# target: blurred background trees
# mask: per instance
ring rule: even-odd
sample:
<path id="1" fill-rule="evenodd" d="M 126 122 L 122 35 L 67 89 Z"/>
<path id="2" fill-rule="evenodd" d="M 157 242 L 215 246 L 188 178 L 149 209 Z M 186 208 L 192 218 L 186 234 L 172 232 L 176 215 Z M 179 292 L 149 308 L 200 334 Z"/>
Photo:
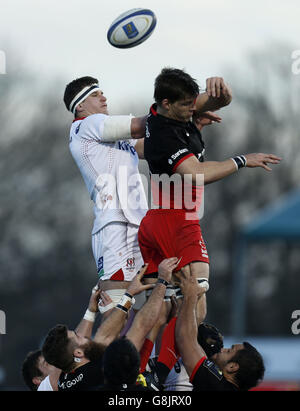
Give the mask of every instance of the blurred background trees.
<path id="1" fill-rule="evenodd" d="M 56 79 L 45 87 L 36 76 L 18 66 L 18 70 L 8 68 L 7 74 L 0 77 L 0 143 L 1 147 L 0 218 L 1 229 L 0 268 L 0 309 L 5 311 L 7 324 L 6 335 L 0 336 L 0 389 L 11 386 L 21 388 L 23 384 L 20 373 L 22 361 L 28 351 L 38 348 L 49 329 L 57 323 L 64 323 L 74 328 L 85 311 L 91 289 L 98 280 L 91 249 L 90 235 L 93 221 L 92 204 L 80 174 L 68 150 L 68 136 L 71 119 L 61 100 L 66 80 Z M 233 103 L 222 111 L 223 123 L 203 130 L 206 147 L 206 160 L 221 160 L 237 154 L 253 152 L 270 152 L 283 157 L 282 165 L 273 167 L 272 174 L 260 169 L 245 169 L 226 179 L 205 188 L 205 212 L 201 224 L 211 260 L 211 289 L 208 295 L 208 320 L 217 325 L 225 335 L 230 333 L 231 298 L 233 282 L 232 267 L 235 239 L 241 225 L 249 222 L 258 210 L 298 186 L 300 176 L 299 125 L 299 77 L 291 73 L 291 48 L 286 45 L 272 45 L 248 57 L 247 69 L 232 67 L 222 72 L 232 86 L 234 93 Z M 300 279 L 298 275 L 300 260 L 299 247 L 280 242 L 251 246 L 249 250 L 249 281 L 246 331 L 250 335 L 290 336 L 290 317 L 292 311 L 299 308 Z M 127 107 L 125 98 L 118 114 L 127 113 L 141 114 L 148 112 L 147 104 Z M 140 169 L 146 172 L 147 166 L 142 161 Z"/>

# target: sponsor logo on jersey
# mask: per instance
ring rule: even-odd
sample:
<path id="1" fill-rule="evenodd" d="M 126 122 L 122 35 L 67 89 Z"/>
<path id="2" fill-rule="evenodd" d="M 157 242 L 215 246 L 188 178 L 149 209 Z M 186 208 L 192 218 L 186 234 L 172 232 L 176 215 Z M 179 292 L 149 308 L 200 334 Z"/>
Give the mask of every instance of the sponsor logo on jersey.
<path id="1" fill-rule="evenodd" d="M 185 149 L 181 149 L 176 152 L 177 153 L 172 154 L 170 158 L 168 159 L 168 163 L 171 165 L 176 158 L 182 154 L 189 151 L 188 150 L 186 147 Z"/>
<path id="2" fill-rule="evenodd" d="M 134 155 L 136 154 L 136 150 L 135 149 L 129 142 L 125 141 L 118 141 L 118 149 L 121 150 L 125 151 L 129 151 L 132 152 L 130 153 Z"/>
<path id="3" fill-rule="evenodd" d="M 203 363 L 203 366 L 209 370 L 212 374 L 220 380 L 224 377 L 223 376 L 222 372 L 216 365 L 216 364 L 211 361 L 207 360 L 206 359 Z"/>
<path id="4" fill-rule="evenodd" d="M 82 373 L 70 380 L 68 380 L 64 382 L 59 381 L 58 383 L 58 387 L 62 390 L 64 390 L 70 388 L 78 383 L 82 381 L 83 377 L 84 377 Z M 66 374 L 64 378 L 65 378 L 65 381 L 69 375 L 70 374 Z"/>
<path id="5" fill-rule="evenodd" d="M 135 257 L 131 257 L 133 258 L 128 258 L 126 264 L 126 268 L 130 268 L 131 269 L 135 268 Z"/>

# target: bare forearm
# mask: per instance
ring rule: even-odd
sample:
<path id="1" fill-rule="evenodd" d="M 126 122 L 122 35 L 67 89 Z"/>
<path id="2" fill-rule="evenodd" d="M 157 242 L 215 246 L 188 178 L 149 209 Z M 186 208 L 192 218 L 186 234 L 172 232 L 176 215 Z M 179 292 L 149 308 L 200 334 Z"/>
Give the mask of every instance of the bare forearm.
<path id="1" fill-rule="evenodd" d="M 100 292 L 97 287 L 94 287 L 91 295 L 88 307 L 82 319 L 78 325 L 77 326 L 75 331 L 80 335 L 90 338 L 92 334 L 95 319 L 98 312 L 99 292 Z"/>
<path id="2" fill-rule="evenodd" d="M 224 161 L 220 162 L 211 161 L 202 163 L 203 164 L 204 184 L 209 184 L 220 180 L 236 172 L 238 170 L 237 169 L 234 163 L 231 159 L 229 159 Z M 196 176 L 195 178 L 194 176 L 195 180 L 196 182 Z"/>
<path id="3" fill-rule="evenodd" d="M 127 338 L 129 338 L 135 345 L 138 351 L 140 350 L 143 344 L 145 338 L 149 332 L 153 327 L 157 321 L 160 313 L 163 300 L 165 294 L 166 288 L 163 284 L 157 284 L 153 290 L 151 295 L 148 300 L 137 314 L 135 318 L 134 322 L 127 334 Z"/>
<path id="4" fill-rule="evenodd" d="M 181 353 L 180 347 L 184 348 L 197 338 L 197 323 L 196 319 L 195 312 L 197 301 L 197 297 L 191 296 L 193 297 L 184 297 L 183 301 L 178 317 L 176 327 L 176 340 Z"/>
<path id="5" fill-rule="evenodd" d="M 219 162 L 211 161 L 200 163 L 195 156 L 191 156 L 180 164 L 175 171 L 185 178 L 185 181 L 197 186 L 205 184 L 209 184 L 224 178 L 232 174 L 242 167 L 255 168 L 260 167 L 268 171 L 273 171 L 267 164 L 280 164 L 281 158 L 273 154 L 255 153 L 237 156 L 227 160 Z"/>
<path id="6" fill-rule="evenodd" d="M 93 328 L 94 322 L 83 319 L 82 319 L 75 329 L 76 333 L 82 336 L 88 337 L 89 338 L 91 337 Z"/>
<path id="7" fill-rule="evenodd" d="M 98 329 L 94 339 L 95 342 L 98 342 L 106 346 L 110 344 L 114 339 L 118 337 L 125 323 L 126 317 L 126 313 L 118 308 L 114 308 L 109 316 L 103 322 Z"/>
<path id="8" fill-rule="evenodd" d="M 194 295 L 189 296 L 185 294 L 183 302 L 177 321 L 176 325 L 175 332 L 176 343 L 189 377 L 192 373 L 199 359 L 206 355 L 202 348 L 198 343 L 197 339 L 197 335 L 198 329 L 195 312 L 195 308 L 197 303 L 197 297 Z"/>
<path id="9" fill-rule="evenodd" d="M 193 185 L 199 186 L 203 184 L 209 184 L 222 179 L 232 174 L 237 171 L 235 163 L 230 159 L 220 162 L 213 161 L 209 161 L 201 163 L 195 157 L 191 157 L 184 161 L 177 169 L 177 173 L 183 176 L 187 180 L 188 176 L 190 176 Z"/>
<path id="10" fill-rule="evenodd" d="M 232 96 L 228 95 L 222 95 L 219 97 L 215 97 L 209 96 L 206 91 L 205 93 L 204 93 L 199 94 L 199 95 L 196 102 L 196 112 L 201 113 L 208 111 L 212 111 L 217 110 L 230 104 L 232 100 Z"/>

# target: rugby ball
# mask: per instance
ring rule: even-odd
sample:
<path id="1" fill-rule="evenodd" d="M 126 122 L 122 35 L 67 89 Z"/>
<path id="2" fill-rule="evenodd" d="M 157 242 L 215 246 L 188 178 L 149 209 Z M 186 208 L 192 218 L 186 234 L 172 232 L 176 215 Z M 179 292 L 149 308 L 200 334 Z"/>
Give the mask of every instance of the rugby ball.
<path id="1" fill-rule="evenodd" d="M 108 30 L 107 35 L 108 42 L 113 46 L 119 48 L 130 48 L 138 45 L 145 41 L 153 32 L 156 26 L 156 22 L 157 22 L 155 14 L 149 9 L 135 8 L 121 14 L 118 18 L 114 20 Z"/>

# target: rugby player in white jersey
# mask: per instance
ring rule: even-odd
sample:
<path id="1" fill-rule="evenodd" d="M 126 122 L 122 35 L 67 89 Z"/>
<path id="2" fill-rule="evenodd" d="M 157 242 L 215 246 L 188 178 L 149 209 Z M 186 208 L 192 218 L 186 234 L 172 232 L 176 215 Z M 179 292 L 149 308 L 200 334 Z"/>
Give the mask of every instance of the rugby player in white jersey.
<path id="1" fill-rule="evenodd" d="M 72 155 L 81 173 L 94 205 L 95 218 L 92 233 L 92 247 L 101 284 L 101 289 L 107 292 L 115 305 L 120 300 L 130 282 L 143 264 L 143 260 L 139 248 L 137 237 L 138 227 L 148 208 L 141 178 L 138 169 L 139 158 L 138 153 L 141 149 L 145 132 L 146 116 L 135 118 L 131 115 L 121 116 L 108 116 L 107 100 L 99 86 L 98 80 L 91 77 L 83 77 L 73 81 L 65 87 L 64 100 L 67 109 L 73 113 L 75 117 L 71 127 L 69 144 Z"/>

